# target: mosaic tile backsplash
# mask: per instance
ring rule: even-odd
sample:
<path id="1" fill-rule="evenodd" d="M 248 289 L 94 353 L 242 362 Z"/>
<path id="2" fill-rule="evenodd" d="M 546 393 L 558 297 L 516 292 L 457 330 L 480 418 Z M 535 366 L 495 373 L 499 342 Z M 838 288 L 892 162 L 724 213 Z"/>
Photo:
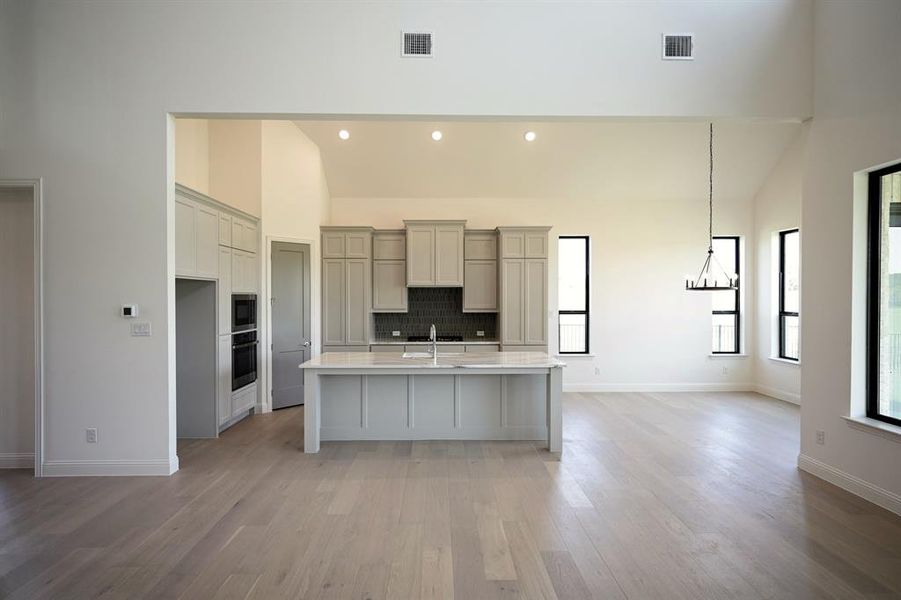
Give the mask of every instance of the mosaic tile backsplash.
<path id="1" fill-rule="evenodd" d="M 497 313 L 462 313 L 462 288 L 408 288 L 408 313 L 373 313 L 375 341 L 396 340 L 405 340 L 410 335 L 428 335 L 430 324 L 435 323 L 438 335 L 462 335 L 465 340 L 497 340 Z M 392 338 L 392 331 L 401 331 L 401 338 Z M 484 338 L 477 338 L 476 331 L 485 331 Z"/>

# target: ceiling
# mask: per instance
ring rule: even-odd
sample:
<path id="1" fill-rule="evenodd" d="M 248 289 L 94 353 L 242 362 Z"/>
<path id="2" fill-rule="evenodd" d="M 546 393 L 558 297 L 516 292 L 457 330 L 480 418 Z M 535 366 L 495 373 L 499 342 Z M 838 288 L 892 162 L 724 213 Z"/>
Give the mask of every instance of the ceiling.
<path id="1" fill-rule="evenodd" d="M 367 121 L 296 121 L 297 126 L 320 147 L 331 197 L 413 198 L 451 198 L 474 197 L 667 199 L 707 196 L 708 126 L 703 122 L 612 121 L 560 122 L 459 121 L 445 122 L 375 120 Z M 731 121 L 715 124 L 715 196 L 723 200 L 748 199 L 756 193 L 801 125 L 797 122 Z M 535 142 L 526 142 L 522 137 L 527 129 L 537 133 Z M 429 134 L 437 128 L 444 133 L 441 142 L 434 142 Z M 345 142 L 336 135 L 340 129 L 347 129 L 352 136 Z"/>

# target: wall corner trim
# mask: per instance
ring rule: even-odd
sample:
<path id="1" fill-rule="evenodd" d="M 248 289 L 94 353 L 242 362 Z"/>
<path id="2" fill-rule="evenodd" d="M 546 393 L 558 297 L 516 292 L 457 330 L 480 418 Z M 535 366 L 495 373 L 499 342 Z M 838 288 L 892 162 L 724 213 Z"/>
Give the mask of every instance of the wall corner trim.
<path id="1" fill-rule="evenodd" d="M 0 469 L 30 469 L 34 468 L 35 462 L 34 453 L 0 453 Z"/>
<path id="2" fill-rule="evenodd" d="M 756 392 L 776 399 L 800 406 L 801 404 L 801 395 L 797 393 L 787 391 L 758 384 L 754 386 Z"/>
<path id="3" fill-rule="evenodd" d="M 178 470 L 178 460 L 177 456 L 172 459 L 142 460 L 73 460 L 45 461 L 43 467 L 43 475 L 47 477 L 90 476 L 168 476 Z"/>
<path id="4" fill-rule="evenodd" d="M 901 496 L 872 484 L 807 455 L 799 454 L 798 459 L 798 468 L 808 473 L 826 481 L 842 489 L 860 497 L 896 514 L 901 515 Z"/>

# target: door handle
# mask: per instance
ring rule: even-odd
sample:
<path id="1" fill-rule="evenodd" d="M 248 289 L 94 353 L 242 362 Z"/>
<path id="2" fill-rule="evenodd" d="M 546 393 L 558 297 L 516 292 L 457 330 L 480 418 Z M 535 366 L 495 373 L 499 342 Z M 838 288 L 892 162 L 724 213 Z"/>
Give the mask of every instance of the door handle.
<path id="1" fill-rule="evenodd" d="M 309 347 L 311 345 L 309 341 L 304 341 L 302 345 L 306 347 Z"/>

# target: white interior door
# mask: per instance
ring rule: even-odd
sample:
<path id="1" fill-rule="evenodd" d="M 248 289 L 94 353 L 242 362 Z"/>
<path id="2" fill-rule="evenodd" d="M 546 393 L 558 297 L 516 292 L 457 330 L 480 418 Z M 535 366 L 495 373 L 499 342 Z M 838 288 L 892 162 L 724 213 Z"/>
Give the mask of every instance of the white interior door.
<path id="1" fill-rule="evenodd" d="M 297 367 L 311 357 L 310 273 L 309 246 L 305 244 L 274 242 L 272 246 L 271 274 L 272 278 L 272 408 L 276 409 L 303 404 L 303 372 Z"/>

